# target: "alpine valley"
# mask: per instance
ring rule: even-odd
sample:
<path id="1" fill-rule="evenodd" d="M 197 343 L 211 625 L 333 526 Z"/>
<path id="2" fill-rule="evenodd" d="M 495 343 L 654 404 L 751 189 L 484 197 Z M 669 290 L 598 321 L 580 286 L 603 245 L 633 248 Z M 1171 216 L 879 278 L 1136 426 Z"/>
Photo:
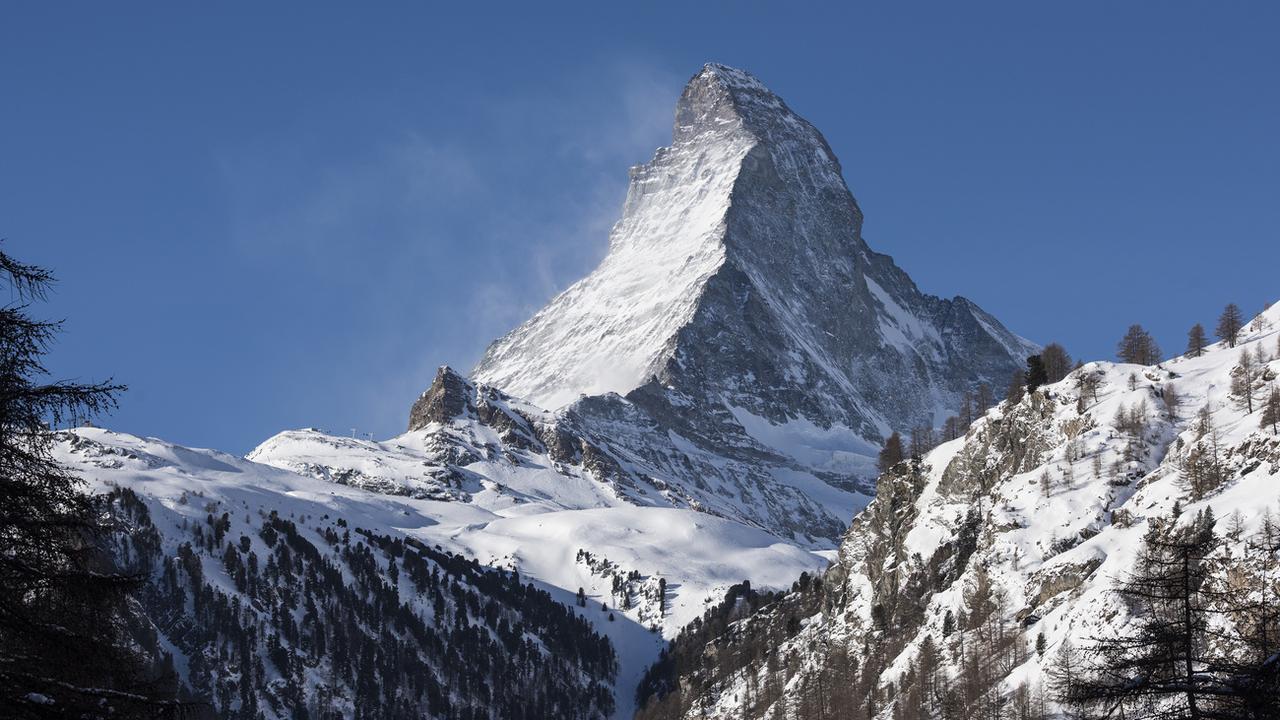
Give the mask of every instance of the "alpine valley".
<path id="1" fill-rule="evenodd" d="M 958 687 L 953 717 L 994 717 L 983 710 L 1034 696 L 1054 713 L 1046 671 L 1061 649 L 1128 626 L 1135 614 L 1114 592 L 1114 580 L 1134 568 L 1143 537 L 1179 507 L 1184 524 L 1210 508 L 1238 532 L 1213 552 L 1241 557 L 1280 495 L 1280 441 L 1228 395 L 1243 354 L 1255 353 L 1250 379 L 1260 399 L 1276 373 L 1277 307 L 1260 316 L 1233 342 L 1152 366 L 1093 362 L 996 404 L 1040 349 L 966 299 L 928 296 L 862 237 L 862 215 L 823 136 L 751 74 L 712 63 L 690 79 L 675 109 L 671 144 L 631 171 L 629 192 L 601 265 L 490 347 L 469 374 L 443 366 L 418 399 L 406 398 L 406 432 L 378 442 L 305 429 L 282 431 L 242 457 L 89 427 L 59 431 L 55 457 L 85 478 L 119 526 L 114 553 L 149 578 L 135 600 L 139 646 L 174 670 L 188 696 L 228 718 L 875 718 L 913 718 L 927 695 Z M 929 436 L 945 425 L 942 440 L 887 466 L 876 457 L 894 434 Z M 1195 486 L 1186 480 L 1212 444 L 1215 480 Z M 995 653 L 978 663 L 979 638 Z"/>

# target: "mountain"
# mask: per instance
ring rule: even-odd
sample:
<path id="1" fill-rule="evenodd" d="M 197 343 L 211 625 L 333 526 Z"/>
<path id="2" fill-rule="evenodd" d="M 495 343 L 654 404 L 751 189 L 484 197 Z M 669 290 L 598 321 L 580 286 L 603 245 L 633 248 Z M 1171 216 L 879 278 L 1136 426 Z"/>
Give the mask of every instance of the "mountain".
<path id="1" fill-rule="evenodd" d="M 946 301 L 922 294 L 889 257 L 871 252 L 861 235 L 863 214 L 845 184 L 839 162 L 820 133 L 748 72 L 709 64 L 688 83 L 676 107 L 672 146 L 660 149 L 650 163 L 634 168 L 623 214 L 611 232 L 608 255 L 594 272 L 559 295 L 528 321 L 491 345 L 473 372 L 474 379 L 553 410 L 584 396 L 618 393 L 663 413 L 683 412 L 690 401 L 783 424 L 806 420 L 828 430 L 837 424 L 850 443 L 879 440 L 891 430 L 938 425 L 980 381 L 1003 384 L 1033 348 L 963 297 Z"/>
<path id="2" fill-rule="evenodd" d="M 481 717 L 631 717 L 634 688 L 669 636 L 705 611 L 709 600 L 746 577 L 761 587 L 786 587 L 799 573 L 820 571 L 829 561 L 758 529 L 689 509 L 642 507 L 609 498 L 602 484 L 519 463 L 505 486 L 424 478 L 424 484 L 386 485 L 412 478 L 425 460 L 406 446 L 296 431 L 273 438 L 275 452 L 301 454 L 361 471 L 338 475 L 315 464 L 292 471 L 217 452 L 96 428 L 60 431 L 55 457 L 86 480 L 119 531 L 110 538 L 123 567 L 146 579 L 136 598 L 139 645 L 170 661 L 192 697 L 211 702 L 218 717 L 351 717 L 358 707 L 370 717 L 457 717 L 472 709 Z"/>
<path id="3" fill-rule="evenodd" d="M 1035 348 L 965 298 L 945 300 L 923 294 L 890 257 L 872 252 L 861 236 L 862 212 L 843 181 L 840 165 L 821 134 L 750 74 L 719 65 L 708 65 L 688 82 L 676 108 L 672 144 L 634 170 L 622 217 L 612 230 L 608 254 L 598 268 L 489 348 L 473 373 L 474 380 L 558 413 L 568 426 L 617 458 L 640 458 L 639 475 L 658 479 L 670 499 L 811 540 L 834 539 L 871 489 L 872 457 L 889 431 L 938 426 L 982 383 L 1001 388 Z"/>
<path id="4" fill-rule="evenodd" d="M 982 384 L 1003 386 L 1034 348 L 964 298 L 945 300 L 922 294 L 889 257 L 872 252 L 861 238 L 861 215 L 822 136 L 748 73 L 710 64 L 690 81 L 676 109 L 672 145 L 632 172 L 631 190 L 602 265 L 489 350 L 471 378 L 444 366 L 409 410 L 406 432 L 382 441 L 343 437 L 315 429 L 289 430 L 268 439 L 243 458 L 87 427 L 60 434 L 60 458 L 87 478 L 123 531 L 116 539 L 120 559 L 150 574 L 138 601 L 146 636 L 171 659 L 184 684 L 228 715 L 315 716 L 328 703 L 341 715 L 365 707 L 374 715 L 513 716 L 520 696 L 529 697 L 534 717 L 629 717 L 640 677 L 670 639 L 734 587 L 782 589 L 826 569 L 850 519 L 875 493 L 874 455 L 887 432 L 937 424 Z M 389 690 L 374 699 L 371 676 Z"/>
<path id="5" fill-rule="evenodd" d="M 103 513 L 118 530 L 110 538 L 121 569 L 145 580 L 133 597 L 139 646 L 152 649 L 181 679 L 188 695 L 220 718 L 557 717 L 596 720 L 615 711 L 613 686 L 619 666 L 614 643 L 565 602 L 567 594 L 500 568 L 487 567 L 405 529 L 439 523 L 424 516 L 421 505 L 342 488 L 211 451 L 197 450 L 87 427 L 59 433 L 58 460 L 91 479 Z"/>
<path id="6" fill-rule="evenodd" d="M 374 482 L 416 493 L 473 493 L 485 483 L 515 488 L 505 479 L 535 466 L 562 474 L 574 488 L 586 477 L 600 486 L 565 502 L 564 508 L 591 507 L 601 502 L 693 509 L 742 522 L 810 547 L 833 547 L 849 519 L 872 495 L 873 459 L 884 436 L 894 430 L 936 426 L 982 384 L 1002 387 L 1035 348 L 964 298 L 944 300 L 922 294 L 889 257 L 872 252 L 861 237 L 862 213 L 841 177 L 840 165 L 820 134 L 749 73 L 709 64 L 688 83 L 677 106 L 672 145 L 632 172 L 630 192 L 601 266 L 488 349 L 470 379 L 446 367 L 411 409 L 407 435 L 393 444 L 412 448 L 417 468 L 407 471 L 398 460 L 365 458 L 354 467 L 322 448 L 336 439 L 297 444 L 271 439 L 250 456 L 262 462 L 372 487 Z"/>
<path id="7" fill-rule="evenodd" d="M 728 601 L 674 641 L 672 649 L 645 679 L 647 703 L 637 718 L 750 718 L 823 717 L 830 707 L 845 708 L 851 718 L 1000 717 L 1001 708 L 1020 718 L 1055 712 L 1053 667 L 1087 658 L 1086 650 L 1139 629 L 1154 600 L 1130 602 L 1117 591 L 1168 538 L 1189 528 L 1211 529 L 1218 540 L 1203 561 L 1226 578 L 1233 592 L 1209 602 L 1221 643 L 1228 641 L 1232 608 L 1242 601 L 1275 602 L 1274 513 L 1280 509 L 1280 437 L 1244 399 L 1245 389 L 1261 399 L 1280 376 L 1279 303 L 1250 324 L 1234 348 L 1221 342 L 1199 357 L 1179 357 L 1152 367 L 1093 361 L 1074 371 L 1064 380 L 992 409 L 960 438 L 937 447 L 920 460 L 903 462 L 879 478 L 876 499 L 854 519 L 832 568 L 779 598 L 756 597 L 747 589 L 734 589 Z M 1241 644 L 1222 650 L 1242 660 L 1252 651 Z"/>
<path id="8" fill-rule="evenodd" d="M 936 424 L 982 383 L 1003 387 L 1033 348 L 965 299 L 942 300 L 922 294 L 890 258 L 872 252 L 861 237 L 861 212 L 841 178 L 839 165 L 822 136 L 754 78 L 739 70 L 709 64 L 689 82 L 676 109 L 672 145 L 632 172 L 632 187 L 602 266 L 489 349 L 471 378 L 444 366 L 410 409 L 406 432 L 383 442 L 341 437 L 313 429 L 284 432 L 262 443 L 247 459 L 308 478 L 415 504 L 437 521 L 396 526 L 489 566 L 512 568 L 570 594 L 583 587 L 591 605 L 608 604 L 617 623 L 658 633 L 644 640 L 624 635 L 617 681 L 619 714 L 624 715 L 643 667 L 657 657 L 663 637 L 672 637 L 733 585 L 748 579 L 757 588 L 787 588 L 800 573 L 822 570 L 852 517 L 874 494 L 874 457 L 886 432 Z M 611 638 L 613 629 L 598 611 L 586 614 Z"/>

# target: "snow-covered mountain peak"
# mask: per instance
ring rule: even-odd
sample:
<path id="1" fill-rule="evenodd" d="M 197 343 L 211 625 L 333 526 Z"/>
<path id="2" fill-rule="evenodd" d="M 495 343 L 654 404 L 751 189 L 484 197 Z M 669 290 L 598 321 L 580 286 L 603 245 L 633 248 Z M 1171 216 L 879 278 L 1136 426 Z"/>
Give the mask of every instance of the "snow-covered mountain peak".
<path id="1" fill-rule="evenodd" d="M 653 382 L 697 403 L 724 403 L 747 410 L 776 424 L 802 418 L 826 430 L 839 423 L 856 439 L 876 441 L 890 430 L 935 423 L 958 406 L 960 396 L 981 382 L 1002 383 L 1032 347 L 975 306 L 923 295 L 889 257 L 870 252 L 861 236 L 862 213 L 841 176 L 839 163 L 821 134 L 751 74 L 712 63 L 690 79 L 677 106 L 672 146 L 659 149 L 651 162 L 634 168 L 623 215 L 611 232 L 609 253 L 600 266 L 515 330 L 493 343 L 473 373 L 476 380 L 554 410 L 586 394 L 656 395 L 640 388 Z"/>
<path id="2" fill-rule="evenodd" d="M 785 127 L 804 136 L 803 140 L 825 144 L 818 132 L 809 124 L 791 111 L 781 99 L 753 75 L 745 71 L 710 62 L 688 82 L 677 104 L 673 132 L 673 141 L 677 144 L 694 141 L 704 134 L 721 131 L 728 127 L 741 127 L 762 140 L 770 140 L 776 128 Z"/>
<path id="3" fill-rule="evenodd" d="M 609 451 L 621 468 L 646 458 L 640 478 L 683 476 L 697 464 L 705 467 L 663 490 L 734 515 L 742 512 L 771 529 L 796 529 L 797 507 L 816 501 L 803 515 L 830 538 L 852 496 L 868 490 L 875 447 L 890 431 L 940 425 L 980 383 L 1001 387 L 1035 347 L 965 299 L 946 300 L 923 294 L 890 257 L 871 252 L 861 236 L 863 214 L 842 178 L 839 163 L 821 133 L 748 72 L 709 64 L 689 81 L 676 107 L 672 144 L 632 171 L 628 197 L 601 265 L 516 329 L 492 344 L 471 376 L 478 386 L 493 387 L 563 416 L 571 433 Z M 707 473 L 723 478 L 724 486 L 705 497 Z M 762 506 L 758 488 L 769 488 Z"/>

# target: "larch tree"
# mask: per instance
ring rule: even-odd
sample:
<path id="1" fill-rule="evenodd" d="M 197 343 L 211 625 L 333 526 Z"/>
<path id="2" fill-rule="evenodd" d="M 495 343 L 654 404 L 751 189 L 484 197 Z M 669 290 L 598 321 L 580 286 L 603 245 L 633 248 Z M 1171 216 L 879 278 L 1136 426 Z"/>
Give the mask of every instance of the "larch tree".
<path id="1" fill-rule="evenodd" d="M 1158 363 L 1161 358 L 1161 350 L 1149 333 L 1140 324 L 1133 324 L 1128 330 L 1117 346 L 1117 356 L 1124 362 L 1143 365 L 1152 365 Z"/>
<path id="2" fill-rule="evenodd" d="M 928 426 L 921 426 L 913 429 L 910 442 L 911 452 L 911 457 L 917 459 L 921 458 L 937 445 L 936 434 L 933 428 Z"/>
<path id="3" fill-rule="evenodd" d="M 1096 372 L 1082 372 L 1077 377 L 1077 389 L 1081 399 L 1091 397 L 1094 403 L 1098 402 L 1098 392 L 1102 383 L 1102 373 Z"/>
<path id="4" fill-rule="evenodd" d="M 1065 378 L 1071 371 L 1073 366 L 1072 359 L 1063 346 L 1057 342 L 1046 345 L 1040 354 L 1041 361 L 1049 384 L 1055 383 Z"/>
<path id="5" fill-rule="evenodd" d="M 902 440 L 900 434 L 895 430 L 886 440 L 879 454 L 878 458 L 877 467 L 881 473 L 886 472 L 905 458 L 904 450 Z"/>
<path id="6" fill-rule="evenodd" d="M 1219 338 L 1227 343 L 1229 347 L 1235 347 L 1240 332 L 1243 326 L 1242 314 L 1238 306 L 1230 302 L 1224 309 L 1219 318 L 1215 333 Z"/>
<path id="7" fill-rule="evenodd" d="M 1139 613 L 1121 637 L 1097 637 L 1087 652 L 1091 660 L 1085 671 L 1059 685 L 1059 700 L 1069 707 L 1097 711 L 1100 716 L 1136 718 L 1206 718 L 1224 678 L 1204 671 L 1215 660 L 1210 641 L 1212 616 L 1208 585 L 1211 569 L 1209 557 L 1216 544 L 1212 516 L 1206 512 L 1189 525 L 1179 525 L 1175 517 L 1152 524 L 1133 570 L 1119 582 L 1118 591 Z"/>
<path id="8" fill-rule="evenodd" d="M 1254 408 L 1254 400 L 1256 391 L 1254 386 L 1260 370 L 1253 354 L 1246 349 L 1240 353 L 1240 358 L 1238 363 L 1231 372 L 1231 378 L 1229 390 L 1230 395 L 1240 408 L 1245 409 L 1247 413 L 1252 413 Z"/>
<path id="9" fill-rule="evenodd" d="M 1262 406 L 1262 411 L 1260 421 L 1260 428 L 1265 429 L 1270 428 L 1273 434 L 1280 432 L 1280 388 L 1272 386 Z"/>
<path id="10" fill-rule="evenodd" d="M 1188 340 L 1186 354 L 1189 357 L 1200 357 L 1203 353 L 1208 343 L 1204 327 L 1200 323 L 1196 323 L 1188 332 Z"/>
<path id="11" fill-rule="evenodd" d="M 1025 373 L 1015 370 L 1012 375 L 1008 386 L 1006 390 L 1005 400 L 1013 404 L 1019 403 L 1025 395 L 1026 379 Z"/>
<path id="12" fill-rule="evenodd" d="M 980 383 L 977 388 L 974 394 L 974 400 L 978 414 L 983 414 L 994 405 L 994 398 L 991 386 L 986 383 Z"/>

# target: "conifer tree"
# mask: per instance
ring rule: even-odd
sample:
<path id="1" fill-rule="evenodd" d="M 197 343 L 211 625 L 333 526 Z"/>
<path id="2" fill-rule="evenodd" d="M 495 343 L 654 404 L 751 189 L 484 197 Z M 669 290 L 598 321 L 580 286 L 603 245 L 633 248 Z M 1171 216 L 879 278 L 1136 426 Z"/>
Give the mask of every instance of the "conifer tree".
<path id="1" fill-rule="evenodd" d="M 127 592 L 136 586 L 136 578 L 116 568 L 104 545 L 108 532 L 92 499 L 83 492 L 82 481 L 57 463 L 53 455 L 54 436 L 47 428 L 82 420 L 114 406 L 114 397 L 124 387 L 110 383 L 82 384 L 67 382 L 41 383 L 44 355 L 60 325 L 30 318 L 27 302 L 42 299 L 53 279 L 47 270 L 18 262 L 0 251 L 0 280 L 18 302 L 0 308 L 0 717 L 152 717 L 177 707 L 154 698 L 160 693 L 173 690 L 145 680 L 143 661 L 126 648 L 125 620 Z"/>
<path id="2" fill-rule="evenodd" d="M 1027 358 L 1026 362 L 1027 366 L 1027 370 L 1025 374 L 1026 391 L 1033 393 L 1042 385 L 1048 382 L 1048 375 L 1045 369 L 1043 361 L 1040 355 L 1032 355 Z"/>
<path id="3" fill-rule="evenodd" d="M 1273 717 L 1278 708 L 1276 696 L 1265 691 L 1274 687 L 1276 670 L 1267 663 L 1274 654 L 1274 644 L 1258 665 L 1241 662 L 1229 646 L 1222 646 L 1223 631 L 1215 622 L 1217 605 L 1239 595 L 1238 590 L 1222 590 L 1215 586 L 1211 556 L 1217 543 L 1212 510 L 1203 511 L 1189 523 L 1179 523 L 1176 506 L 1172 517 L 1152 521 L 1134 569 L 1121 580 L 1118 590 L 1136 614 L 1129 631 L 1119 637 L 1096 638 L 1089 652 L 1092 662 L 1082 671 L 1058 675 L 1059 701 L 1078 710 L 1094 711 L 1100 716 L 1130 718 L 1236 718 Z"/>
<path id="4" fill-rule="evenodd" d="M 1262 411 L 1260 419 L 1260 426 L 1263 430 L 1269 428 L 1273 434 L 1277 434 L 1280 429 L 1280 388 L 1272 386 L 1262 406 Z"/>
<path id="5" fill-rule="evenodd" d="M 1256 363 L 1254 357 L 1247 349 L 1240 354 L 1239 363 L 1232 369 L 1229 391 L 1230 395 L 1237 405 L 1249 413 L 1253 411 L 1255 392 L 1254 384 L 1260 368 Z"/>
<path id="6" fill-rule="evenodd" d="M 1015 370 L 1011 377 L 1010 382 L 1006 390 L 1005 399 L 1012 404 L 1016 404 L 1022 401 L 1025 394 L 1025 384 L 1026 378 L 1025 373 Z"/>
<path id="7" fill-rule="evenodd" d="M 1203 353 L 1207 344 L 1207 340 L 1204 328 L 1200 323 L 1196 323 L 1188 333 L 1188 339 L 1186 355 L 1190 357 L 1200 357 Z"/>
<path id="8" fill-rule="evenodd" d="M 1128 330 L 1117 346 L 1117 356 L 1124 362 L 1143 365 L 1150 365 L 1158 363 L 1161 358 L 1161 350 L 1147 331 L 1141 325 L 1133 324 Z"/>
<path id="9" fill-rule="evenodd" d="M 894 431 L 886 441 L 879 454 L 877 466 L 881 473 L 886 472 L 904 459 L 904 451 L 901 438 L 898 432 Z"/>
<path id="10" fill-rule="evenodd" d="M 1228 347 L 1235 347 L 1240 331 L 1243 326 L 1243 321 L 1240 309 L 1235 303 L 1229 303 L 1224 309 L 1219 319 L 1215 332 L 1220 339 L 1228 343 Z"/>
<path id="11" fill-rule="evenodd" d="M 1046 383 L 1050 384 L 1055 383 L 1063 379 L 1071 372 L 1073 364 L 1070 356 L 1062 345 L 1055 342 L 1045 346 L 1040 354 L 1041 362 L 1046 375 Z"/>

